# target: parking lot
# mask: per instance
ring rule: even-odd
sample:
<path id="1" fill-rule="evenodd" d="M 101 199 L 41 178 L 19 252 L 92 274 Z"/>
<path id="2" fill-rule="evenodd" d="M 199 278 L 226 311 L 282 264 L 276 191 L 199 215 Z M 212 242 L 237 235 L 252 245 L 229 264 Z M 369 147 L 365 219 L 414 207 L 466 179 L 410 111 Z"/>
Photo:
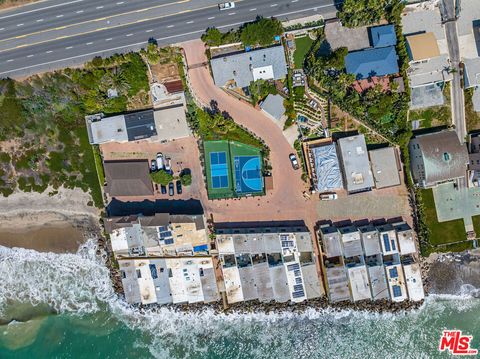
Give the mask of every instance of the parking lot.
<path id="1" fill-rule="evenodd" d="M 147 199 L 151 200 L 164 199 L 202 199 L 206 198 L 206 191 L 199 159 L 200 156 L 196 141 L 193 137 L 188 137 L 165 143 L 142 141 L 123 143 L 107 143 L 100 146 L 104 160 L 144 159 L 152 160 L 156 158 L 157 153 L 161 152 L 165 158 L 170 158 L 171 168 L 174 177 L 178 177 L 182 170 L 189 169 L 192 176 L 192 184 L 187 187 L 182 185 L 182 193 L 178 195 L 176 186 L 173 196 L 169 196 L 167 187 L 167 194 L 162 194 L 160 185 L 156 186 L 155 193 L 152 198 L 147 198 L 143 197 L 139 200 Z M 128 200 L 133 201 L 137 199 L 129 197 Z M 174 184 L 179 179 L 174 179 Z"/>

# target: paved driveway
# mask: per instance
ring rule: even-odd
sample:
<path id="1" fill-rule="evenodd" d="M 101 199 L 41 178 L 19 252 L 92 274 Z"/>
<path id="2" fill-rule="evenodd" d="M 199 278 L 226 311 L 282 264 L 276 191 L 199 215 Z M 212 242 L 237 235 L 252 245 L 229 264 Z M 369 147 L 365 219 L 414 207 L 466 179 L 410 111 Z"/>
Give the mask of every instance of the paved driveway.
<path id="1" fill-rule="evenodd" d="M 264 140 L 270 149 L 270 158 L 273 168 L 272 172 L 273 176 L 274 189 L 264 197 L 243 198 L 239 200 L 224 200 L 206 201 L 204 205 L 207 213 L 212 213 L 216 221 L 253 221 L 292 220 L 304 219 L 311 228 L 316 218 L 312 205 L 303 198 L 302 193 L 307 187 L 301 179 L 301 171 L 293 171 L 287 155 L 295 151 L 287 141 L 279 127 L 260 111 L 228 95 L 214 84 L 208 68 L 204 45 L 199 39 L 181 44 L 185 50 L 189 71 L 189 76 L 193 92 L 202 102 L 208 104 L 212 100 L 216 101 L 220 110 L 227 111 L 236 122 L 248 128 Z"/>

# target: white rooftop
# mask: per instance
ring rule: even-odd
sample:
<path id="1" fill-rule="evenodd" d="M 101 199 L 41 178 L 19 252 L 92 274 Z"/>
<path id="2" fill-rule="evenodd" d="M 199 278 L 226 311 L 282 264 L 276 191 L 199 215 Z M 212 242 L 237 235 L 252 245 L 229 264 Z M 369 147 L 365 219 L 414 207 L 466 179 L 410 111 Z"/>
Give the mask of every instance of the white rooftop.
<path id="1" fill-rule="evenodd" d="M 423 300 L 425 296 L 422 281 L 420 267 L 416 262 L 412 264 L 404 265 L 403 267 L 405 275 L 405 280 L 410 300 L 414 301 L 418 301 Z"/>
<path id="2" fill-rule="evenodd" d="M 128 136 L 126 124 L 125 120 L 124 115 L 120 115 L 101 119 L 100 121 L 92 122 L 90 125 L 92 137 L 92 143 L 99 144 L 113 141 L 114 142 L 128 142 Z"/>
<path id="3" fill-rule="evenodd" d="M 352 296 L 353 301 L 365 300 L 366 299 L 371 299 L 371 294 L 369 281 L 365 265 L 360 265 L 362 266 L 357 266 L 352 268 L 348 268 L 348 274 Z"/>

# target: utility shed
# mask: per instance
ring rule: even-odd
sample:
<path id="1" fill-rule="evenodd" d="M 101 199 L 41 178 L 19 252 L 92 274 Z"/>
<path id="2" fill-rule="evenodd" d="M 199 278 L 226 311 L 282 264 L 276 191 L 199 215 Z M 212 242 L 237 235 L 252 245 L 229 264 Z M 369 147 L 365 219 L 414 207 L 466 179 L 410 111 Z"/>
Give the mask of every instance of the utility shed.
<path id="1" fill-rule="evenodd" d="M 285 112 L 284 99 L 281 95 L 277 94 L 278 95 L 269 94 L 264 101 L 260 104 L 260 108 L 270 117 L 275 120 L 279 121 L 283 116 Z"/>
<path id="2" fill-rule="evenodd" d="M 369 151 L 369 155 L 376 188 L 378 189 L 400 185 L 399 162 L 396 151 L 394 147 L 387 147 Z"/>
<path id="3" fill-rule="evenodd" d="M 343 169 L 344 184 L 349 193 L 354 193 L 368 191 L 374 187 L 374 183 L 372 173 L 371 173 L 365 139 L 364 135 L 356 135 L 339 139 L 337 142 L 338 150 L 339 148 L 340 159 Z"/>
<path id="4" fill-rule="evenodd" d="M 149 172 L 149 165 L 148 160 L 133 160 L 129 161 L 105 161 L 104 164 L 105 176 L 107 184 L 105 190 L 111 197 L 122 196 L 148 196 L 153 195 L 153 187 Z"/>

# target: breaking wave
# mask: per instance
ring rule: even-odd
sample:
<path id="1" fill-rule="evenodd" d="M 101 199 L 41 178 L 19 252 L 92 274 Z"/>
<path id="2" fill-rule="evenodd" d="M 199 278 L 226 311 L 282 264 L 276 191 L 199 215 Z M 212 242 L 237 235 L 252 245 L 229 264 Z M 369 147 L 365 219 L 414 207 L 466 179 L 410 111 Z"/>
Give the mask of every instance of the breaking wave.
<path id="1" fill-rule="evenodd" d="M 61 315 L 87 316 L 106 311 L 110 319 L 142 334 L 134 345 L 147 347 L 153 357 L 198 358 L 224 357 L 235 358 L 343 358 L 347 357 L 394 358 L 404 357 L 426 358 L 438 353 L 436 349 L 439 332 L 448 325 L 451 318 L 468 318 L 480 310 L 479 301 L 473 297 L 479 291 L 472 286 L 464 285 L 459 295 L 430 295 L 420 309 L 411 312 L 397 314 L 385 313 L 381 314 L 362 311 L 322 309 L 309 309 L 302 313 L 283 312 L 279 313 L 217 314 L 210 308 L 195 314 L 168 308 L 141 311 L 128 305 L 114 293 L 103 259 L 97 255 L 97 248 L 93 239 L 81 247 L 77 254 L 63 254 L 39 253 L 32 250 L 0 248 L 0 314 L 10 301 L 28 302 L 34 305 L 46 303 Z M 475 322 L 468 330 L 480 332 L 480 324 Z"/>

